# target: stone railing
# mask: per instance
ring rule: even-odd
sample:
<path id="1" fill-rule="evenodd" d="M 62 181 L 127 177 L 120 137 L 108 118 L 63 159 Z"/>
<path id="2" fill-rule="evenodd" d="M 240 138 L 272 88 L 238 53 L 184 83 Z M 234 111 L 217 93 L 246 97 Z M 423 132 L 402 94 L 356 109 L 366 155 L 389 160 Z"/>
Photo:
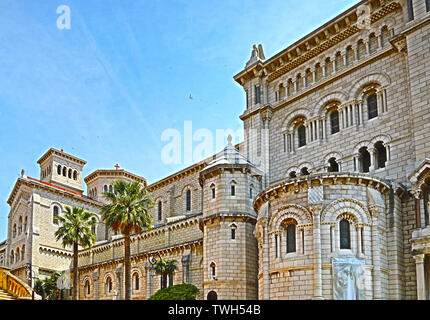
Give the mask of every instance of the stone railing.
<path id="1" fill-rule="evenodd" d="M 21 280 L 12 274 L 5 268 L 0 268 L 0 288 L 6 291 L 13 296 L 19 299 L 31 299 L 32 295 L 32 291 L 31 287 L 26 284 Z"/>

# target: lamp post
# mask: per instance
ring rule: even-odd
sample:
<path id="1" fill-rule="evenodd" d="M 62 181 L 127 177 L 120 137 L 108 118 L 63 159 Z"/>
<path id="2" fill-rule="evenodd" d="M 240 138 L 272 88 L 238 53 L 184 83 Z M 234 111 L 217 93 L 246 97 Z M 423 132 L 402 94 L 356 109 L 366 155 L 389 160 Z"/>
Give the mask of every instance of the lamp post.
<path id="1" fill-rule="evenodd" d="M 32 269 L 32 264 L 28 263 L 26 264 L 27 270 L 27 277 L 29 286 L 32 288 L 32 300 L 34 300 L 34 295 L 33 280 L 35 277 L 35 273 Z"/>

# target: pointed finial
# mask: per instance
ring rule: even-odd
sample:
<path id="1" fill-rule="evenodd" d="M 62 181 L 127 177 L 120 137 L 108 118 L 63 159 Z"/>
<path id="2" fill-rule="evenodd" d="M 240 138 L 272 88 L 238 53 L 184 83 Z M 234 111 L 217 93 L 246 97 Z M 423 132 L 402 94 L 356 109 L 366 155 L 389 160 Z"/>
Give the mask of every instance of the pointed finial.
<path id="1" fill-rule="evenodd" d="M 232 146 L 232 137 L 230 134 L 227 139 L 228 143 L 228 146 Z"/>
<path id="2" fill-rule="evenodd" d="M 22 178 L 26 178 L 25 171 L 23 168 L 21 171 L 21 176 Z"/>

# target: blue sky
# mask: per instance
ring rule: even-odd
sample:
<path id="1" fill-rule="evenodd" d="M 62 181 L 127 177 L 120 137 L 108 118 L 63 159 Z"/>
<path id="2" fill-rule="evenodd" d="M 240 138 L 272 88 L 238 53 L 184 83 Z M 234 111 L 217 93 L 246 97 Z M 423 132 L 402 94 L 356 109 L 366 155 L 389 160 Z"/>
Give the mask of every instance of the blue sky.
<path id="1" fill-rule="evenodd" d="M 0 0 L 0 182 L 0 241 L 6 238 L 9 208 L 6 201 L 22 168 L 32 177 L 39 178 L 38 158 L 52 146 L 86 160 L 84 176 L 99 168 L 112 168 L 117 163 L 123 168 L 146 178 L 150 184 L 187 166 L 187 164 L 166 165 L 161 162 L 161 153 L 167 142 L 160 141 L 163 131 L 170 128 L 184 132 L 184 121 L 192 121 L 193 130 L 240 129 L 242 124 L 239 118 L 244 109 L 244 92 L 232 77 L 242 69 L 249 58 L 253 44 L 263 44 L 266 57 L 270 57 L 358 2 L 350 0 L 269 0 L 265 1 L 243 0 L 56 0 Z M 57 7 L 61 5 L 68 5 L 71 11 L 71 30 L 57 29 Z"/>

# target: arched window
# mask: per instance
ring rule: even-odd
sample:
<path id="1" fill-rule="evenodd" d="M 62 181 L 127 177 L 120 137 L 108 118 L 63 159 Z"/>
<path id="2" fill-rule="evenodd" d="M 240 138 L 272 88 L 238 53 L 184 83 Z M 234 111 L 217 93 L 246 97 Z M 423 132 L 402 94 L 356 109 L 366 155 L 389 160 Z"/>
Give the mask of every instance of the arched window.
<path id="1" fill-rule="evenodd" d="M 340 131 L 339 118 L 339 114 L 337 110 L 334 110 L 330 115 L 331 133 L 332 134 L 338 133 Z"/>
<path id="2" fill-rule="evenodd" d="M 189 188 L 186 192 L 186 211 L 191 211 L 191 191 Z"/>
<path id="3" fill-rule="evenodd" d="M 339 172 L 339 165 L 336 160 L 336 158 L 332 157 L 334 158 L 330 158 L 328 162 L 329 162 L 328 172 Z"/>
<path id="4" fill-rule="evenodd" d="M 162 219 L 162 201 L 160 201 L 162 200 L 158 201 L 158 221 L 161 221 Z"/>
<path id="5" fill-rule="evenodd" d="M 57 216 L 58 218 L 59 214 L 59 210 L 58 206 L 54 206 L 53 209 L 53 223 L 57 225 L 58 225 L 58 221 L 56 219 Z"/>
<path id="6" fill-rule="evenodd" d="M 295 171 L 291 171 L 293 172 L 290 172 L 289 177 L 292 178 L 297 178 L 297 175 Z"/>
<path id="7" fill-rule="evenodd" d="M 68 172 L 68 178 L 70 178 L 71 180 L 72 176 L 72 169 L 69 169 Z"/>
<path id="8" fill-rule="evenodd" d="M 20 259 L 20 249 L 18 248 L 17 247 L 15 255 L 16 257 L 16 261 L 17 263 Z"/>
<path id="9" fill-rule="evenodd" d="M 231 191 L 231 196 L 235 196 L 236 194 L 236 186 L 233 182 L 231 185 L 231 189 L 230 187 Z"/>
<path id="10" fill-rule="evenodd" d="M 27 217 L 25 217 L 24 220 L 24 227 L 23 231 L 26 232 L 27 230 Z"/>
<path id="11" fill-rule="evenodd" d="M 235 240 L 236 238 L 236 232 L 237 226 L 234 224 L 233 223 L 230 227 L 230 236 L 231 240 Z"/>
<path id="12" fill-rule="evenodd" d="M 369 51 L 370 53 L 374 53 L 378 48 L 378 40 L 375 34 L 373 32 L 369 37 Z"/>
<path id="13" fill-rule="evenodd" d="M 10 264 L 13 264 L 14 262 L 14 258 L 15 258 L 13 249 L 10 254 Z"/>
<path id="14" fill-rule="evenodd" d="M 65 167 L 63 167 L 63 172 L 62 173 L 65 178 L 67 174 L 67 168 Z"/>
<path id="15" fill-rule="evenodd" d="M 357 59 L 359 60 L 363 58 L 366 54 L 366 46 L 363 40 L 361 38 L 358 42 L 357 47 Z"/>
<path id="16" fill-rule="evenodd" d="M 22 232 L 22 217 L 19 217 L 18 228 L 18 234 L 19 236 Z"/>
<path id="17" fill-rule="evenodd" d="M 305 146 L 306 144 L 306 129 L 304 125 L 300 125 L 302 126 L 298 127 L 298 138 L 299 148 Z"/>
<path id="18" fill-rule="evenodd" d="M 375 145 L 376 155 L 376 160 L 377 168 L 385 168 L 387 159 L 387 151 L 382 141 L 378 141 Z"/>
<path id="19" fill-rule="evenodd" d="M 94 221 L 94 225 L 91 226 L 91 230 L 94 235 L 98 234 L 96 232 L 96 228 L 97 220 L 94 218 L 91 219 Z"/>
<path id="20" fill-rule="evenodd" d="M 360 158 L 359 157 L 360 165 L 360 171 L 366 173 L 368 173 L 370 169 L 370 163 L 371 161 L 370 154 L 367 149 L 367 147 L 363 147 L 359 150 Z"/>
<path id="21" fill-rule="evenodd" d="M 113 193 L 113 187 L 111 184 L 109 187 L 109 192 L 112 193 Z"/>
<path id="22" fill-rule="evenodd" d="M 210 265 L 212 279 L 213 278 L 216 276 L 216 266 L 214 262 L 213 261 Z"/>
<path id="23" fill-rule="evenodd" d="M 58 165 L 57 168 L 57 174 L 60 175 L 61 175 L 62 170 L 61 165 Z"/>
<path id="24" fill-rule="evenodd" d="M 17 227 L 15 223 L 13 226 L 13 238 L 16 237 L 17 233 Z"/>
<path id="25" fill-rule="evenodd" d="M 111 293 L 112 291 L 112 280 L 109 276 L 106 280 L 106 291 L 107 293 Z"/>
<path id="26" fill-rule="evenodd" d="M 284 84 L 280 84 L 279 87 L 279 100 L 281 100 L 285 98 L 286 94 L 286 88 L 282 85 Z"/>
<path id="27" fill-rule="evenodd" d="M 307 167 L 303 167 L 301 170 L 301 175 L 304 176 L 310 175 L 310 174 Z"/>
<path id="28" fill-rule="evenodd" d="M 134 290 L 139 290 L 139 275 L 137 272 L 133 274 Z"/>
<path id="29" fill-rule="evenodd" d="M 73 173 L 73 179 L 76 180 L 77 180 L 77 173 L 76 169 Z"/>
<path id="30" fill-rule="evenodd" d="M 351 240 L 350 229 L 350 225 L 349 221 L 345 220 L 341 220 L 339 224 L 340 230 L 340 249 L 351 249 Z"/>
<path id="31" fill-rule="evenodd" d="M 211 191 L 212 199 L 215 199 L 216 197 L 216 193 L 215 186 L 213 183 L 210 188 L 211 188 Z"/>
<path id="32" fill-rule="evenodd" d="M 90 295 L 91 291 L 90 283 L 88 279 L 87 281 L 86 279 L 85 286 L 84 285 L 85 289 L 86 295 Z"/>
<path id="33" fill-rule="evenodd" d="M 367 97 L 368 114 L 368 118 L 369 120 L 377 117 L 378 115 L 377 96 L 376 94 L 372 94 Z"/>
<path id="34" fill-rule="evenodd" d="M 25 245 L 22 246 L 21 255 L 21 260 L 24 261 L 25 253 Z"/>
<path id="35" fill-rule="evenodd" d="M 218 300 L 217 295 L 218 294 L 214 291 L 210 291 L 207 296 L 207 300 Z"/>
<path id="36" fill-rule="evenodd" d="M 285 229 L 286 235 L 286 253 L 289 253 L 296 252 L 296 224 L 294 223 L 289 223 L 286 227 L 286 231 Z"/>

